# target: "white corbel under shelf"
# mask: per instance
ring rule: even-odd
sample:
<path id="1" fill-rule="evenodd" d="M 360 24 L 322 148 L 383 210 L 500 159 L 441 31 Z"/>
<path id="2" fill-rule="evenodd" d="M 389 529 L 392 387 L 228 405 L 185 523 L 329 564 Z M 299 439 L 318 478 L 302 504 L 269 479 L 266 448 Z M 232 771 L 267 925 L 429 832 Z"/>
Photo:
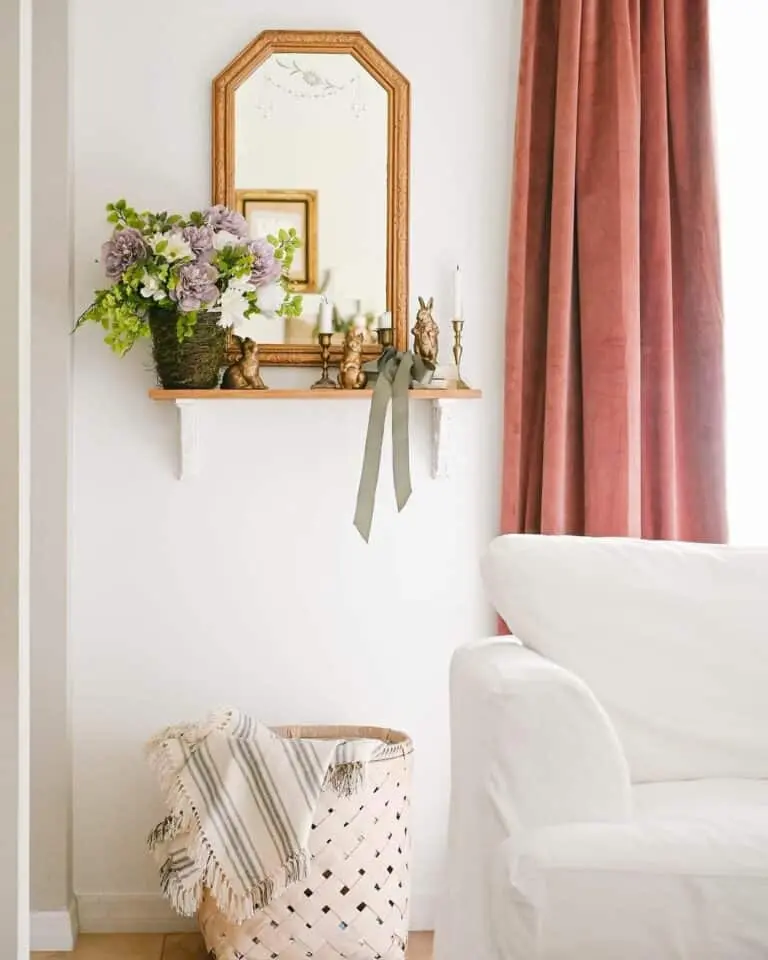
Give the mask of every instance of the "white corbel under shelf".
<path id="1" fill-rule="evenodd" d="M 253 401 L 300 400 L 322 400 L 333 401 L 371 398 L 373 390 L 320 390 L 270 389 L 265 391 L 183 390 L 152 389 L 148 392 L 151 399 L 157 401 L 174 402 L 178 411 L 179 445 L 178 478 L 183 479 L 199 473 L 200 459 L 198 421 L 198 405 L 202 402 L 247 400 Z M 441 478 L 449 475 L 453 452 L 450 445 L 452 413 L 456 402 L 482 398 L 482 391 L 470 388 L 452 389 L 415 389 L 410 391 L 411 400 L 431 401 L 433 409 L 433 422 L 432 477 Z"/>

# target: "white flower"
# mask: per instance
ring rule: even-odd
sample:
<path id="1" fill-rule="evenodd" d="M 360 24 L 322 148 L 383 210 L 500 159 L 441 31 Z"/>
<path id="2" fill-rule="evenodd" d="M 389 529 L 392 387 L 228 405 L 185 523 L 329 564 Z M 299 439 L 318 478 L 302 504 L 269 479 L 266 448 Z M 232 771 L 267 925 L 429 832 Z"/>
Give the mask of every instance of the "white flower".
<path id="1" fill-rule="evenodd" d="M 155 253 L 169 262 L 175 262 L 184 259 L 193 259 L 193 252 L 189 243 L 178 231 L 166 234 L 158 233 L 149 238 L 149 244 Z M 158 252 L 157 247 L 163 241 L 166 245 L 162 252 Z"/>
<path id="2" fill-rule="evenodd" d="M 235 331 L 246 319 L 245 314 L 249 304 L 244 291 L 231 284 L 220 296 L 220 307 L 221 311 L 219 324 L 224 327 L 234 327 Z"/>
<path id="3" fill-rule="evenodd" d="M 227 247 L 243 246 L 246 241 L 236 235 L 225 230 L 214 233 L 213 245 L 215 250 L 220 251 Z"/>
<path id="4" fill-rule="evenodd" d="M 274 314 L 278 310 L 285 300 L 285 293 L 282 287 L 277 283 L 272 283 L 259 288 L 257 292 L 257 304 L 261 312 L 265 314 Z"/>
<path id="5" fill-rule="evenodd" d="M 161 285 L 159 280 L 145 271 L 141 280 L 141 295 L 146 298 L 158 301 L 165 299 L 166 295 L 166 291 Z"/>
<path id="6" fill-rule="evenodd" d="M 228 290 L 235 290 L 244 293 L 254 292 L 256 290 L 256 286 L 246 277 L 233 277 L 228 284 Z"/>
<path id="7" fill-rule="evenodd" d="M 174 263 L 178 260 L 191 260 L 194 255 L 188 241 L 184 239 L 180 233 L 157 233 L 149 238 L 149 244 L 153 251 L 159 257 L 161 257 L 169 263 Z M 158 252 L 157 248 L 160 243 L 165 243 L 165 246 L 161 252 Z"/>

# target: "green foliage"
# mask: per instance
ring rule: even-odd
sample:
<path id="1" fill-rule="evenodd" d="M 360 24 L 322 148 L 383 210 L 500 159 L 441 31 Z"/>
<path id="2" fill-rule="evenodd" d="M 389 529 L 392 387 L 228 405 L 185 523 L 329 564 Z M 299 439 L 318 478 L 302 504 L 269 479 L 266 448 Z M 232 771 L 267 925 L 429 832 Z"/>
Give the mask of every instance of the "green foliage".
<path id="1" fill-rule="evenodd" d="M 246 246 L 228 246 L 214 253 L 211 261 L 221 273 L 229 278 L 243 279 L 249 277 L 253 264 L 253 256 Z"/>
<path id="2" fill-rule="evenodd" d="M 281 282 L 286 292 L 286 299 L 277 313 L 284 317 L 300 317 L 303 309 L 303 296 L 292 293 L 292 285 L 289 277 L 296 250 L 303 245 L 294 227 L 289 230 L 281 229 L 277 236 L 268 235 L 267 240 L 273 246 L 276 259 L 281 262 L 282 273 Z"/>
<path id="3" fill-rule="evenodd" d="M 176 329 L 178 342 L 181 342 L 193 335 L 198 319 L 198 312 L 194 312 L 184 313 L 180 311 L 176 315 Z"/>
<path id="4" fill-rule="evenodd" d="M 83 314 L 78 322 L 78 326 L 86 322 L 97 322 L 106 330 L 105 343 L 116 353 L 121 356 L 128 352 L 138 339 L 149 336 L 149 329 L 146 316 L 139 313 L 136 306 L 120 287 L 116 286 L 110 289 L 98 291 L 92 304 Z"/>

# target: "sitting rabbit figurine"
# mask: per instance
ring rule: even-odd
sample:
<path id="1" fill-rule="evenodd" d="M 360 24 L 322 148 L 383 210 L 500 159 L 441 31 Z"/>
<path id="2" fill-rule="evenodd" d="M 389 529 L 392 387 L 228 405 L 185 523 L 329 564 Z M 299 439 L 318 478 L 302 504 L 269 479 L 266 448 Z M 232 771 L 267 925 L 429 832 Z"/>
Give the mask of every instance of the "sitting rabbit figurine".
<path id="1" fill-rule="evenodd" d="M 368 378 L 366 373 L 362 370 L 363 360 L 362 356 L 365 333 L 363 329 L 352 327 L 347 331 L 344 341 L 343 352 L 338 379 L 339 386 L 343 389 L 360 389 L 365 387 Z"/>
<path id="2" fill-rule="evenodd" d="M 259 363 L 258 344 L 249 338 L 244 338 L 243 343 L 243 354 L 240 360 L 228 367 L 224 374 L 222 382 L 222 389 L 237 390 L 261 390 L 268 389 L 261 377 L 259 371 Z"/>
<path id="3" fill-rule="evenodd" d="M 430 298 L 426 303 L 423 298 L 419 297 L 419 309 L 416 322 L 412 332 L 414 339 L 414 352 L 431 365 L 436 365 L 438 356 L 439 327 L 433 316 L 434 299 Z"/>

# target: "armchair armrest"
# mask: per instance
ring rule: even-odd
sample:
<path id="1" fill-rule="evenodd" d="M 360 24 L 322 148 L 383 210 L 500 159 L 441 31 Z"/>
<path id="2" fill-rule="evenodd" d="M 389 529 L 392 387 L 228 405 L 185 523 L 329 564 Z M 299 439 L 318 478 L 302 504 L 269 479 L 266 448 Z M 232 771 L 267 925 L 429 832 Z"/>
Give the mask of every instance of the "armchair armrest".
<path id="1" fill-rule="evenodd" d="M 575 822 L 623 822 L 631 817 L 631 791 L 629 770 L 619 740 L 604 710 L 582 680 L 510 638 L 494 638 L 459 649 L 454 655 L 451 668 L 451 758 L 452 772 L 446 889 L 437 920 L 435 960 L 462 960 L 470 956 L 483 960 L 500 955 L 493 941 L 489 907 L 492 897 L 493 876 L 504 840 L 520 841 L 526 832 L 545 826 Z"/>
<path id="2" fill-rule="evenodd" d="M 453 659 L 451 670 L 451 715 L 453 786 L 459 800 L 468 789 L 477 797 L 476 788 L 485 795 L 501 827 L 506 827 L 505 836 L 524 830 L 564 823 L 600 821 L 621 822 L 631 817 L 631 786 L 628 766 L 620 743 L 608 717 L 586 684 L 573 674 L 509 638 L 496 638 L 459 649 Z"/>

